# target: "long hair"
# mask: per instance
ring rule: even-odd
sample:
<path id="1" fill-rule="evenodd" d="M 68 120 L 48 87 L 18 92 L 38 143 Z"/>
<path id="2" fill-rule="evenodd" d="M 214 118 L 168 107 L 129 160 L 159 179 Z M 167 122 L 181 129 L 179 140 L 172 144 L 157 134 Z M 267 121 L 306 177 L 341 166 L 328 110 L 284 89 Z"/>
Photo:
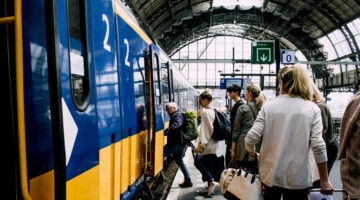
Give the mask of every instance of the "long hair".
<path id="1" fill-rule="evenodd" d="M 251 93 L 252 95 L 253 100 L 254 98 L 256 105 L 259 107 L 257 108 L 261 108 L 263 104 L 264 104 L 266 100 L 266 96 L 264 92 L 260 90 L 262 89 L 261 88 L 253 83 L 251 83 L 246 87 L 246 91 Z"/>
<path id="2" fill-rule="evenodd" d="M 310 82 L 312 83 L 313 91 L 314 92 L 312 101 L 316 103 L 322 102 L 326 100 L 322 97 L 322 94 L 318 88 L 315 84 L 316 83 Z"/>
<path id="3" fill-rule="evenodd" d="M 294 65 L 292 66 L 288 66 L 281 69 L 278 75 L 278 79 L 282 81 L 283 85 L 283 90 L 291 96 L 291 97 L 298 96 L 306 100 L 312 100 L 314 91 L 312 86 L 311 83 L 312 82 L 309 75 L 307 71 L 303 66 L 298 65 Z"/>

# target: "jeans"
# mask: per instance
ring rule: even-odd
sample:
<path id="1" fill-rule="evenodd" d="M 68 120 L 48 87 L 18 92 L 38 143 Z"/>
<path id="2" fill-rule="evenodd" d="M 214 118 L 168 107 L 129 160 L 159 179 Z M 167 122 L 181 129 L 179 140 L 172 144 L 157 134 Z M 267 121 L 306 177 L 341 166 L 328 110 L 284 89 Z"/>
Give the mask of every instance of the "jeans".
<path id="1" fill-rule="evenodd" d="M 168 157 L 168 156 L 172 155 L 176 163 L 177 164 L 184 175 L 185 182 L 189 182 L 191 180 L 190 175 L 186 166 L 184 162 L 183 163 L 183 159 L 185 151 L 186 144 L 182 145 L 175 145 L 173 146 L 165 145 L 164 150 L 164 157 Z"/>

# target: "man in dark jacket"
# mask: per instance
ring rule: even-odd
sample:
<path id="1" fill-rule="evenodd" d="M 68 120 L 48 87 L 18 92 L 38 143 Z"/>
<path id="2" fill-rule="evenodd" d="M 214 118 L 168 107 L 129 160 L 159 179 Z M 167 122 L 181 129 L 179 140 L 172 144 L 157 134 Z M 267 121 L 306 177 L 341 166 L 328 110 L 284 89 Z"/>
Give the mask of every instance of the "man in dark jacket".
<path id="1" fill-rule="evenodd" d="M 238 85 L 237 84 L 233 84 L 232 86 L 227 87 L 227 91 L 229 95 L 229 98 L 233 100 L 235 104 L 233 106 L 231 109 L 230 114 L 231 130 L 231 134 L 233 133 L 234 123 L 235 118 L 236 116 L 237 110 L 239 106 L 244 104 L 244 102 L 242 101 L 240 96 L 242 88 Z M 227 166 L 228 164 L 231 159 L 231 151 L 230 153 L 232 142 L 232 134 L 226 138 L 226 150 L 225 161 Z"/>
<path id="2" fill-rule="evenodd" d="M 184 175 L 184 182 L 178 185 L 183 188 L 192 187 L 192 184 L 188 170 L 183 161 L 184 154 L 184 150 L 186 146 L 186 141 L 183 135 L 187 130 L 187 124 L 185 119 L 181 112 L 179 112 L 177 104 L 173 102 L 170 102 L 165 105 L 166 110 L 170 117 L 169 127 L 165 131 L 165 135 L 167 135 L 167 143 L 164 148 L 164 156 L 167 157 L 172 154 L 175 161 L 181 170 Z"/>

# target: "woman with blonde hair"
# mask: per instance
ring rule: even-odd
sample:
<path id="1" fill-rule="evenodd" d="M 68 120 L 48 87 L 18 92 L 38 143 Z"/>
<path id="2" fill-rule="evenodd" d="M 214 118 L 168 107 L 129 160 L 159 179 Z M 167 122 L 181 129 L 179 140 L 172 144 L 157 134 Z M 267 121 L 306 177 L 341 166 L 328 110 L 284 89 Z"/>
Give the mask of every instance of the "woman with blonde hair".
<path id="1" fill-rule="evenodd" d="M 241 105 L 237 110 L 236 115 L 234 122 L 234 129 L 232 135 L 231 156 L 232 160 L 236 162 L 239 166 L 246 152 L 245 147 L 245 137 L 247 133 L 252 126 L 257 115 L 262 106 L 266 102 L 266 97 L 263 91 L 261 91 L 261 88 L 253 83 L 250 83 L 245 90 L 245 98 L 246 104 Z M 256 151 L 259 151 L 261 144 L 261 140 L 256 146 Z"/>
<path id="2" fill-rule="evenodd" d="M 260 150 L 259 169 L 260 178 L 265 187 L 264 194 L 264 200 L 302 200 L 307 199 L 307 192 L 312 187 L 313 175 L 312 164 L 310 160 L 310 153 L 313 153 L 319 171 L 321 188 L 321 193 L 326 194 L 332 194 L 333 188 L 328 178 L 327 167 L 327 158 L 325 142 L 322 137 L 322 129 L 321 113 L 319 107 L 312 102 L 313 92 L 310 76 L 305 68 L 299 65 L 295 65 L 282 68 L 278 74 L 280 94 L 277 98 L 265 104 L 261 109 L 252 127 L 247 134 L 245 141 L 246 149 L 252 157 L 255 155 L 255 146 L 262 138 L 262 145 Z"/>

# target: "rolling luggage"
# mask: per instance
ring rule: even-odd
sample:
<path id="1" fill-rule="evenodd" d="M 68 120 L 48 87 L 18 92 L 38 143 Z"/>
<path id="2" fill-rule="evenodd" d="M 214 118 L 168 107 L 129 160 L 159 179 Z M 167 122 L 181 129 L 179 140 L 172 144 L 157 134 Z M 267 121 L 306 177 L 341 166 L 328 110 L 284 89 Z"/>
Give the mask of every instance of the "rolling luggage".
<path id="1" fill-rule="evenodd" d="M 320 193 L 320 188 L 315 188 L 317 189 L 310 189 L 308 192 L 308 200 L 337 200 L 335 199 L 334 199 L 333 195 L 324 195 Z M 349 196 L 346 190 L 342 189 L 334 189 L 334 193 L 337 192 L 345 193 L 346 200 L 350 200 Z"/>

